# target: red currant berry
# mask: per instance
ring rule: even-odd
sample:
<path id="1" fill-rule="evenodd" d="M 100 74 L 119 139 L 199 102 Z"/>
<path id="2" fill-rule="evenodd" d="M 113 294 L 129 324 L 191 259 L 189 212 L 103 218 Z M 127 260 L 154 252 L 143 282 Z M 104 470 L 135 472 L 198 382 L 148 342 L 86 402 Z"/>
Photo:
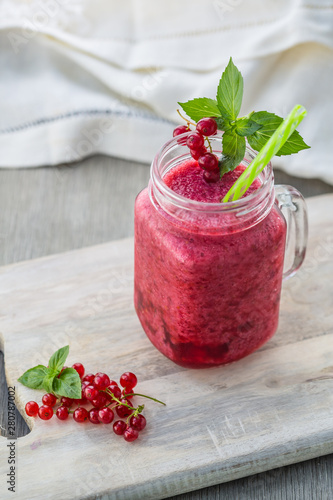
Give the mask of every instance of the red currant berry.
<path id="1" fill-rule="evenodd" d="M 113 430 L 115 434 L 119 435 L 123 435 L 127 427 L 127 426 L 125 422 L 121 420 L 118 420 L 114 422 L 113 426 Z"/>
<path id="2" fill-rule="evenodd" d="M 80 363 L 76 363 L 72 365 L 72 369 L 73 367 L 78 373 L 80 377 L 80 379 L 82 379 L 84 375 L 85 370 L 83 365 Z"/>
<path id="3" fill-rule="evenodd" d="M 189 131 L 190 129 L 186 125 L 183 125 L 176 127 L 173 132 L 173 137 L 183 134 Z M 186 146 L 186 143 L 187 137 L 183 137 L 185 138 L 179 138 L 177 139 L 177 143 L 181 145 Z"/>
<path id="4" fill-rule="evenodd" d="M 97 373 L 95 376 L 93 383 L 93 384 L 98 390 L 102 390 L 106 389 L 109 385 L 110 384 L 110 380 L 107 374 L 103 373 Z"/>
<path id="5" fill-rule="evenodd" d="M 130 394 L 133 393 L 133 389 L 131 388 L 129 388 L 125 387 L 121 393 L 121 397 L 127 399 L 132 399 L 133 397 L 134 396 Z"/>
<path id="6" fill-rule="evenodd" d="M 119 405 L 115 408 L 119 417 L 124 418 L 128 416 L 132 413 L 133 410 L 123 405 Z M 124 399 L 119 400 L 123 403 L 128 404 L 128 400 Z"/>
<path id="7" fill-rule="evenodd" d="M 127 442 L 131 442 L 135 441 L 138 437 L 139 436 L 139 432 L 135 429 L 131 427 L 127 427 L 127 428 L 124 433 L 124 438 Z"/>
<path id="8" fill-rule="evenodd" d="M 66 420 L 68 418 L 69 414 L 68 408 L 64 406 L 61 406 L 57 409 L 56 414 L 57 418 L 61 420 Z"/>
<path id="9" fill-rule="evenodd" d="M 189 129 L 188 126 L 184 125 L 180 125 L 176 127 L 173 132 L 173 137 L 175 137 L 184 133 L 188 132 Z"/>
<path id="10" fill-rule="evenodd" d="M 89 418 L 88 411 L 84 408 L 80 407 L 75 410 L 74 409 L 73 417 L 76 422 L 81 423 L 85 422 Z"/>
<path id="11" fill-rule="evenodd" d="M 217 156 L 211 153 L 205 153 L 204 155 L 199 158 L 198 163 L 200 167 L 209 172 L 217 172 L 219 169 Z"/>
<path id="12" fill-rule="evenodd" d="M 109 386 L 113 385 L 118 386 L 118 383 L 116 381 L 112 380 L 111 379 Z"/>
<path id="13" fill-rule="evenodd" d="M 58 376 L 58 378 L 59 378 L 63 371 L 67 368 L 69 368 L 67 366 L 63 366 L 63 367 L 60 372 Z"/>
<path id="14" fill-rule="evenodd" d="M 82 379 L 82 382 L 89 382 L 87 383 L 92 384 L 95 377 L 95 375 L 93 374 L 89 374 L 85 375 Z"/>
<path id="15" fill-rule="evenodd" d="M 98 389 L 96 388 L 92 385 L 88 385 L 84 390 L 84 394 L 85 398 L 89 401 L 91 401 L 94 399 L 96 399 L 99 393 Z"/>
<path id="16" fill-rule="evenodd" d="M 38 414 L 40 418 L 44 420 L 48 420 L 52 418 L 53 416 L 53 411 L 52 407 L 45 405 L 39 408 Z"/>
<path id="17" fill-rule="evenodd" d="M 62 406 L 64 406 L 68 408 L 70 408 L 72 405 L 74 401 L 73 399 L 66 397 L 61 397 L 60 403 L 61 401 Z"/>
<path id="18" fill-rule="evenodd" d="M 96 424 L 100 424 L 100 421 L 98 417 L 99 413 L 99 409 L 97 408 L 92 408 L 89 412 L 89 419 L 91 423 Z"/>
<path id="19" fill-rule="evenodd" d="M 205 136 L 210 136 L 215 134 L 217 130 L 217 125 L 216 121 L 212 118 L 204 118 L 200 120 L 199 120 L 196 126 L 196 131 Z"/>
<path id="20" fill-rule="evenodd" d="M 96 398 L 92 400 L 92 402 L 93 406 L 99 409 L 106 405 L 108 402 L 108 400 L 105 394 L 101 393 L 99 393 Z"/>
<path id="21" fill-rule="evenodd" d="M 108 386 L 108 391 L 110 391 L 116 398 L 120 398 L 121 396 L 121 389 L 116 385 L 113 384 Z"/>
<path id="22" fill-rule="evenodd" d="M 28 416 L 36 416 L 38 413 L 39 409 L 39 405 L 34 401 L 29 401 L 25 406 L 25 411 Z"/>
<path id="23" fill-rule="evenodd" d="M 192 132 L 187 138 L 186 143 L 188 147 L 192 150 L 197 150 L 201 149 L 204 145 L 204 137 L 200 134 L 196 132 Z"/>
<path id="24" fill-rule="evenodd" d="M 132 416 L 130 419 L 130 426 L 134 429 L 141 431 L 146 427 L 146 418 L 141 414 L 136 415 L 138 416 Z"/>
<path id="25" fill-rule="evenodd" d="M 210 183 L 214 183 L 219 181 L 220 177 L 220 172 L 218 171 L 212 172 L 204 171 L 203 176 L 206 182 Z"/>
<path id="26" fill-rule="evenodd" d="M 122 387 L 126 387 L 127 389 L 136 387 L 137 382 L 137 378 L 135 374 L 130 372 L 126 372 L 122 374 L 120 378 L 120 383 Z"/>
<path id="27" fill-rule="evenodd" d="M 208 151 L 204 145 L 201 149 L 197 150 L 192 150 L 191 148 L 190 152 L 193 159 L 197 160 Z"/>
<path id="28" fill-rule="evenodd" d="M 110 408 L 106 407 L 99 410 L 98 417 L 101 423 L 108 424 L 112 422 L 114 418 L 114 413 Z"/>
<path id="29" fill-rule="evenodd" d="M 43 405 L 49 406 L 52 407 L 56 405 L 57 400 L 56 396 L 50 393 L 46 393 L 42 398 Z"/>

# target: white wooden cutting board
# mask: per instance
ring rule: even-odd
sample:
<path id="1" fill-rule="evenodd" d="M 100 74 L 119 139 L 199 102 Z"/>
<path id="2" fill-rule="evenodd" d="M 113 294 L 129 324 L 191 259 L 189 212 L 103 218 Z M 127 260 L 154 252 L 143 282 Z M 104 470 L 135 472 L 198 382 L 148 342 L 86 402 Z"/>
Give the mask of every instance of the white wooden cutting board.
<path id="1" fill-rule="evenodd" d="M 333 452 L 333 195 L 309 199 L 310 239 L 306 263 L 298 275 L 284 284 L 279 331 L 259 352 L 228 366 L 204 370 L 188 370 L 178 367 L 160 354 L 148 341 L 134 312 L 132 298 L 133 240 L 129 239 L 4 267 L 0 271 L 0 328 L 9 385 L 15 385 L 17 402 L 20 407 L 40 394 L 15 382 L 24 371 L 37 363 L 46 363 L 50 355 L 59 347 L 70 343 L 69 363 L 82 362 L 90 372 L 105 371 L 115 378 L 127 370 L 135 371 L 139 379 L 138 391 L 160 398 L 167 403 L 167 408 L 150 402 L 146 407 L 147 427 L 137 442 L 129 443 L 114 435 L 110 426 L 61 422 L 55 418 L 48 422 L 28 418 L 32 433 L 18 440 L 17 489 L 15 499 L 67 499 L 98 498 L 155 500 Z M 5 476 L 8 471 L 6 439 L 1 438 L 0 483 L 1 498 L 7 498 Z"/>

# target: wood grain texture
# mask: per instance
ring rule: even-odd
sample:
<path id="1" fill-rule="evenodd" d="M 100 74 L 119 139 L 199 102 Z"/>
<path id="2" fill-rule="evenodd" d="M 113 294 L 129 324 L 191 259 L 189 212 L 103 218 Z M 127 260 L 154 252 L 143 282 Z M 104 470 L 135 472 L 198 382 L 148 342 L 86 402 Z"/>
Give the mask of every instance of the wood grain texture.
<path id="1" fill-rule="evenodd" d="M 0 265 L 38 257 L 133 235 L 133 207 L 135 195 L 146 185 L 149 175 L 149 166 L 102 156 L 94 156 L 76 164 L 64 166 L 22 170 L 0 170 Z M 331 499 L 333 488 L 333 454 L 299 463 L 175 497 L 174 500 L 233 498 L 250 500 L 267 499 L 286 500 Z M 276 182 L 294 185 L 306 196 L 333 192 L 333 187 L 319 180 L 296 178 L 279 171 L 275 171 Z M 7 390 L 3 370 L 3 356 L 0 351 L 0 426 L 6 428 L 5 407 Z M 17 418 L 18 435 L 21 436 L 29 432 L 23 418 Z"/>
<path id="2" fill-rule="evenodd" d="M 141 392 L 159 395 L 168 404 L 166 409 L 150 404 L 146 412 L 150 425 L 140 444 L 129 445 L 111 435 L 107 427 L 79 426 L 74 423 L 29 421 L 33 431 L 19 441 L 20 480 L 24 486 L 16 497 L 22 499 L 49 498 L 45 492 L 45 484 L 63 498 L 156 499 L 241 477 L 331 452 L 333 448 L 333 313 L 332 305 L 333 196 L 323 196 L 309 200 L 311 233 L 308 260 L 302 274 L 285 284 L 282 301 L 280 326 L 277 334 L 265 347 L 247 358 L 228 366 L 206 370 L 188 370 L 180 368 L 159 354 L 146 339 L 132 308 L 132 239 L 13 265 L 1 269 L 1 311 L 1 330 L 5 345 L 6 371 L 9 383 L 14 382 L 23 370 L 46 359 L 57 348 L 69 341 L 72 351 L 70 362 L 81 360 L 92 371 L 100 369 L 120 375 L 126 364 L 138 374 Z M 19 385 L 17 402 L 20 406 L 34 395 L 33 391 Z M 62 479 L 60 484 L 48 459 L 52 454 L 61 457 L 55 466 Z M 39 480 L 36 471 L 43 469 L 43 484 Z M 313 319 L 311 330 L 306 326 Z M 5 474 L 2 465 L 0 478 Z"/>

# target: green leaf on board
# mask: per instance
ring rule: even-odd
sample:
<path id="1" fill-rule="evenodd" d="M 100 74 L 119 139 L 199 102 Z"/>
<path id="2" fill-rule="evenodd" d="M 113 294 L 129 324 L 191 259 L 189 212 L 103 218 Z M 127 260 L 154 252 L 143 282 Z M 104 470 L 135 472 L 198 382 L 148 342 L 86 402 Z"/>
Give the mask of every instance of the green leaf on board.
<path id="1" fill-rule="evenodd" d="M 27 387 L 34 389 L 43 389 L 43 383 L 46 376 L 48 372 L 48 368 L 43 365 L 38 365 L 26 371 L 18 380 L 21 383 Z"/>
<path id="2" fill-rule="evenodd" d="M 48 365 L 49 369 L 53 371 L 57 374 L 61 371 L 68 356 L 69 352 L 69 345 L 67 345 L 57 350 L 51 357 Z"/>
<path id="3" fill-rule="evenodd" d="M 63 396 L 74 399 L 81 399 L 81 381 L 79 375 L 75 369 L 71 368 L 67 368 L 63 370 L 59 376 L 54 378 L 52 391 L 58 396 Z"/>

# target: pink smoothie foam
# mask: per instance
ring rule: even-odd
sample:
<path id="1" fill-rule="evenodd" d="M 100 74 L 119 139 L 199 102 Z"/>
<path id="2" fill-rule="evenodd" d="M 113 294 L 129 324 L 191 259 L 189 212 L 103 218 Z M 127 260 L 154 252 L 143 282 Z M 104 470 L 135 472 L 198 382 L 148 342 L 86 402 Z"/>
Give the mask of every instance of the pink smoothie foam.
<path id="1" fill-rule="evenodd" d="M 147 335 L 154 345 L 171 360 L 185 367 L 199 368 L 217 365 L 234 361 L 247 355 L 262 345 L 273 335 L 277 328 L 285 243 L 286 225 L 276 204 L 262 221 L 245 230 L 223 234 L 205 234 L 204 228 L 199 231 L 196 225 L 184 227 L 174 224 L 171 219 L 162 216 L 151 203 L 147 188 L 137 196 L 135 211 L 135 305 L 138 316 Z M 204 180 L 202 171 L 195 161 L 189 160 L 175 167 L 165 175 L 163 180 L 169 188 L 181 195 L 194 200 L 210 203 L 219 202 L 243 170 L 240 166 L 216 183 L 208 183 Z M 258 189 L 260 183 L 257 179 L 248 190 L 247 195 Z"/>

